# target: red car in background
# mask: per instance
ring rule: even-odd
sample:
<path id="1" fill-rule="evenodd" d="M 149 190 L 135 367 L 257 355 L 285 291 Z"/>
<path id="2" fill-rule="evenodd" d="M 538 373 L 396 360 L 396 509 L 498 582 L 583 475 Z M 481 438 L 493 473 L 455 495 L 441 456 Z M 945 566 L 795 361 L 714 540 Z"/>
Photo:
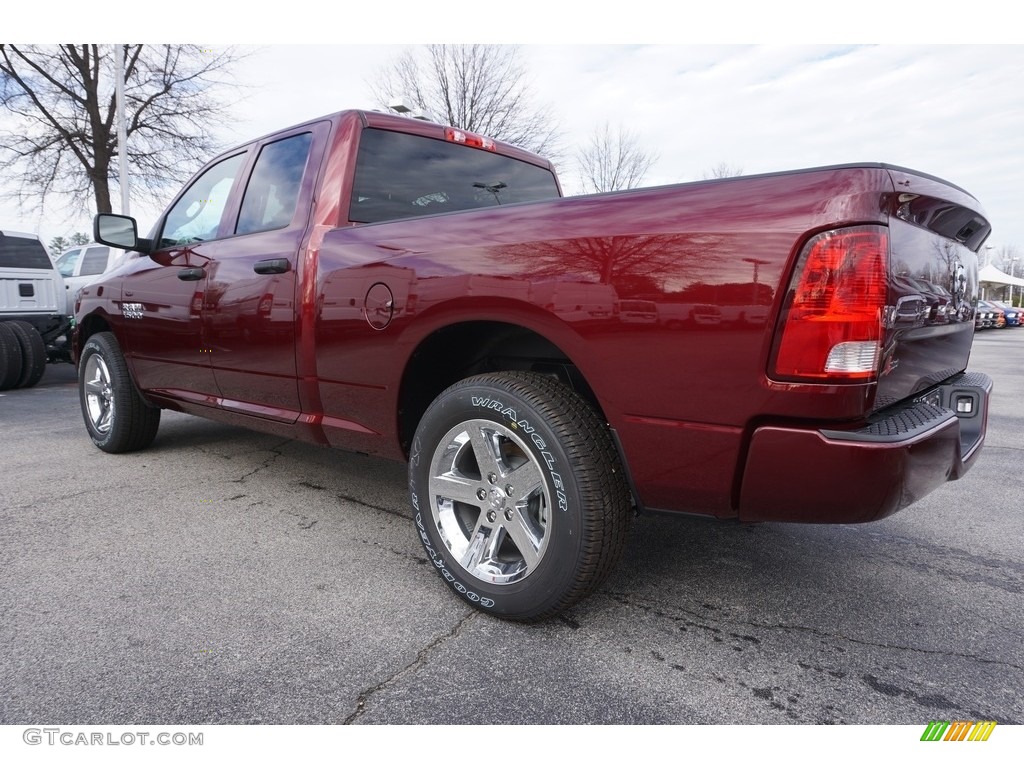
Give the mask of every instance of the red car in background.
<path id="1" fill-rule="evenodd" d="M 1000 302 L 991 302 L 997 307 L 1003 311 L 1005 318 L 1005 327 L 1020 327 L 1024 318 L 1024 308 L 1019 307 L 1015 307 L 1006 303 Z"/>
<path id="2" fill-rule="evenodd" d="M 978 305 L 979 315 L 983 316 L 983 323 L 982 328 L 986 329 L 995 328 L 1003 328 L 1007 325 L 1005 311 L 995 303 L 987 300 L 979 300 Z"/>

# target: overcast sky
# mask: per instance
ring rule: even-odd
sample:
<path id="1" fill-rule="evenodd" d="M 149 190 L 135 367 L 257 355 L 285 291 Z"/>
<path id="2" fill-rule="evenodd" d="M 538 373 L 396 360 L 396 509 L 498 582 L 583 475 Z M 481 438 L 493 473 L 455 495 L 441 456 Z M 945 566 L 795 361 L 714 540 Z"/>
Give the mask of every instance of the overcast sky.
<path id="1" fill-rule="evenodd" d="M 1024 45 L 784 45 L 523 45 L 519 51 L 530 74 L 537 104 L 550 104 L 563 132 L 567 161 L 558 167 L 567 193 L 579 189 L 571 154 L 604 121 L 630 129 L 658 159 L 644 182 L 653 185 L 695 180 L 721 162 L 750 174 L 860 161 L 895 163 L 939 176 L 968 190 L 979 199 L 995 228 L 988 244 L 1024 246 L 1020 191 L 1024 177 Z M 259 48 L 234 71 L 239 82 L 247 86 L 235 109 L 235 121 L 222 129 L 225 141 L 235 143 L 342 108 L 375 108 L 366 81 L 403 50 L 403 45 L 340 45 L 268 45 Z M 70 214 L 50 205 L 43 217 L 0 204 L 0 227 L 38 232 L 43 239 L 90 229 L 90 215 Z M 139 206 L 132 211 L 145 231 L 159 212 Z"/>

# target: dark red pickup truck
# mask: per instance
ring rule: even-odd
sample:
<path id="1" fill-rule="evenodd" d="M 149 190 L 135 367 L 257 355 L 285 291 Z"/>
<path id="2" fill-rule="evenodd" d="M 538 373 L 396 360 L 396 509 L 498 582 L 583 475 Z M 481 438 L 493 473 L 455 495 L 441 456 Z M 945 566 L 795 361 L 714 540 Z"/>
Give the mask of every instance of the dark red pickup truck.
<path id="1" fill-rule="evenodd" d="M 464 600 L 504 618 L 533 619 L 558 613 L 597 587 L 619 557 L 633 510 L 679 511 L 747 521 L 865 522 L 888 515 L 967 471 L 983 442 L 991 380 L 967 371 L 978 290 L 976 253 L 991 229 L 973 196 L 932 176 L 883 164 L 857 164 L 563 199 L 552 166 L 537 155 L 460 130 L 371 112 L 347 111 L 275 133 L 223 154 L 198 172 L 144 240 L 129 217 L 97 216 L 96 240 L 135 252 L 118 271 L 80 293 L 75 344 L 83 414 L 92 441 L 109 453 L 143 449 L 154 439 L 164 407 L 267 432 L 409 461 L 409 490 L 417 533 L 437 571 Z"/>

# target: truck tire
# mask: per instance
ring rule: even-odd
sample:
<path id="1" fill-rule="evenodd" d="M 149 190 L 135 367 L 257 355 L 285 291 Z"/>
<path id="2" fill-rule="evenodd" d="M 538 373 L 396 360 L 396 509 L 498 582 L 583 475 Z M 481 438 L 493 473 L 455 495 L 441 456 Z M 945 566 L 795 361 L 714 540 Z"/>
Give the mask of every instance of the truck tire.
<path id="1" fill-rule="evenodd" d="M 20 348 L 22 364 L 22 374 L 16 386 L 20 388 L 30 388 L 35 386 L 43 376 L 47 362 L 47 353 L 44 340 L 36 328 L 26 321 L 10 321 L 6 324 L 14 333 Z"/>
<path id="2" fill-rule="evenodd" d="M 96 446 L 107 453 L 120 453 L 141 450 L 151 444 L 156 435 L 160 420 L 160 409 L 145 402 L 132 381 L 125 361 L 113 333 L 103 332 L 92 335 L 83 347 L 79 369 L 79 393 L 83 415 L 90 437 Z"/>
<path id="3" fill-rule="evenodd" d="M 528 372 L 501 372 L 470 377 L 445 390 L 427 409 L 417 428 L 409 460 L 409 487 L 417 533 L 432 564 L 451 589 L 475 608 L 506 619 L 534 621 L 557 615 L 595 590 L 611 571 L 623 551 L 631 510 L 630 494 L 609 430 L 599 417 L 577 394 L 552 377 Z"/>
<path id="4" fill-rule="evenodd" d="M 17 386 L 22 374 L 22 361 L 21 348 L 14 331 L 9 328 L 7 322 L 0 322 L 0 392 Z"/>

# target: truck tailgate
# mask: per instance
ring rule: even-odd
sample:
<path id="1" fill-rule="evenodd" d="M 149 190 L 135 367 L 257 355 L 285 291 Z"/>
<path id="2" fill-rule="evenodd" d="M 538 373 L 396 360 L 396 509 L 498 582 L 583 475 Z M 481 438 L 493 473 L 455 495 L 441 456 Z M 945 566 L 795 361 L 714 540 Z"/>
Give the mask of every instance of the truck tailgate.
<path id="1" fill-rule="evenodd" d="M 978 298 L 978 249 L 991 229 L 974 198 L 950 184 L 897 169 L 889 169 L 895 189 L 889 226 L 890 254 L 889 298 L 884 321 L 886 330 L 881 355 L 878 386 L 874 406 L 876 411 L 922 392 L 966 369 L 973 338 L 975 309 Z"/>

